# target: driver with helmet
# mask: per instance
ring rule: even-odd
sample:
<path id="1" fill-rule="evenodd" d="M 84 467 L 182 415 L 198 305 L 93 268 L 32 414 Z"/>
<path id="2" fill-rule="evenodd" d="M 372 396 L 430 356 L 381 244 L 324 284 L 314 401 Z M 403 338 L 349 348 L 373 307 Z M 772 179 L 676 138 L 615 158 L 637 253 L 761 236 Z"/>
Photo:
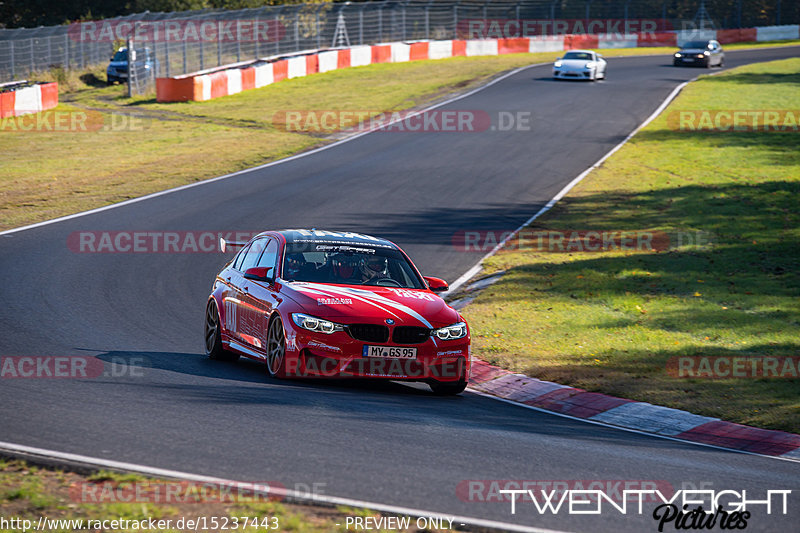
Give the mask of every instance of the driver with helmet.
<path id="1" fill-rule="evenodd" d="M 386 257 L 371 255 L 362 258 L 359 263 L 359 269 L 362 276 L 362 284 L 377 284 L 378 280 L 390 278 L 388 271 L 388 263 Z"/>
<path id="2" fill-rule="evenodd" d="M 351 284 L 358 283 L 357 277 L 359 260 L 353 254 L 338 253 L 330 259 L 330 263 L 335 283 Z"/>

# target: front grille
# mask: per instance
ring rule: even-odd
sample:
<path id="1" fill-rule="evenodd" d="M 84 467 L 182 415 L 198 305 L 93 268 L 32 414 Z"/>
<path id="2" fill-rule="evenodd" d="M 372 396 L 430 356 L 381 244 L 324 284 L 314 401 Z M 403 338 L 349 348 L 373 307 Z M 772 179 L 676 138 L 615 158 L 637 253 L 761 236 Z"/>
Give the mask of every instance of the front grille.
<path id="1" fill-rule="evenodd" d="M 389 328 L 381 325 L 365 324 L 351 324 L 346 327 L 348 334 L 354 339 L 365 342 L 371 342 L 384 343 L 388 341 L 389 337 Z"/>
<path id="2" fill-rule="evenodd" d="M 397 326 L 393 332 L 392 339 L 395 344 L 420 344 L 426 341 L 430 336 L 431 330 L 427 328 L 411 326 Z"/>

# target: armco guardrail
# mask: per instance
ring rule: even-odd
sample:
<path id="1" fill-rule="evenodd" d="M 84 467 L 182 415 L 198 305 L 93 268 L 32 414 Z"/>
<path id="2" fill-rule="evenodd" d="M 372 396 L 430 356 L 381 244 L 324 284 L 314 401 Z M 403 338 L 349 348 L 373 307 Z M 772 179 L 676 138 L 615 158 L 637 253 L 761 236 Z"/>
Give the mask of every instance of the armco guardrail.
<path id="1" fill-rule="evenodd" d="M 690 40 L 703 39 L 716 39 L 723 43 L 759 41 L 800 38 L 800 25 L 731 30 L 704 30 L 626 34 L 574 35 L 563 35 L 501 39 L 399 42 L 316 51 L 288 57 L 266 58 L 169 78 L 162 77 L 156 80 L 157 101 L 161 102 L 202 101 L 238 93 L 242 91 L 262 87 L 279 81 L 343 68 L 369 65 L 375 63 L 391 63 L 462 56 L 477 56 L 556 51 L 580 48 L 621 48 L 645 46 L 676 46 Z"/>
<path id="2" fill-rule="evenodd" d="M 50 83 L 30 83 L 25 81 L 0 84 L 0 118 L 9 118 L 32 113 L 36 113 L 56 107 L 58 103 L 58 84 L 54 82 Z"/>

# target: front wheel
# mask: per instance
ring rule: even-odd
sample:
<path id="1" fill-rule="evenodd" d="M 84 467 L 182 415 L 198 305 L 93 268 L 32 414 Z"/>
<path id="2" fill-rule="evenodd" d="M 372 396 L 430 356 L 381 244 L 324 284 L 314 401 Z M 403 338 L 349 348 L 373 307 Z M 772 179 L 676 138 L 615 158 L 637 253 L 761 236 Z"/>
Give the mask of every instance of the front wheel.
<path id="1" fill-rule="evenodd" d="M 239 355 L 224 349 L 222 343 L 220 321 L 216 303 L 213 299 L 208 302 L 205 323 L 205 352 L 207 357 L 214 360 L 231 361 L 235 361 L 239 359 Z"/>
<path id="2" fill-rule="evenodd" d="M 280 317 L 276 316 L 270 324 L 267 343 L 267 357 L 266 366 L 268 374 L 273 377 L 285 377 L 286 373 L 286 365 L 285 361 L 286 351 L 285 334 Z"/>

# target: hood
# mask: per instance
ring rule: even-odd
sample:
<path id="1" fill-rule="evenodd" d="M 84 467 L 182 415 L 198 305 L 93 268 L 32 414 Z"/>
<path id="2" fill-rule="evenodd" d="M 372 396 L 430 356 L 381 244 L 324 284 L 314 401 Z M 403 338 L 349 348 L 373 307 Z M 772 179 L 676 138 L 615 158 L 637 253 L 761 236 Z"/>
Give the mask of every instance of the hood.
<path id="1" fill-rule="evenodd" d="M 704 49 L 698 49 L 692 48 L 690 49 L 682 49 L 678 51 L 679 53 L 684 54 L 690 54 L 688 55 L 695 54 L 693 55 L 700 54 L 704 54 L 702 53 L 708 50 Z"/>
<path id="2" fill-rule="evenodd" d="M 302 282 L 283 282 L 285 294 L 298 303 L 308 314 L 342 323 L 380 323 L 387 319 L 393 319 L 396 325 L 409 325 L 436 328 L 446 326 L 457 322 L 461 319 L 459 313 L 447 305 L 442 298 L 426 290 L 393 288 L 388 287 L 339 285 Z"/>

